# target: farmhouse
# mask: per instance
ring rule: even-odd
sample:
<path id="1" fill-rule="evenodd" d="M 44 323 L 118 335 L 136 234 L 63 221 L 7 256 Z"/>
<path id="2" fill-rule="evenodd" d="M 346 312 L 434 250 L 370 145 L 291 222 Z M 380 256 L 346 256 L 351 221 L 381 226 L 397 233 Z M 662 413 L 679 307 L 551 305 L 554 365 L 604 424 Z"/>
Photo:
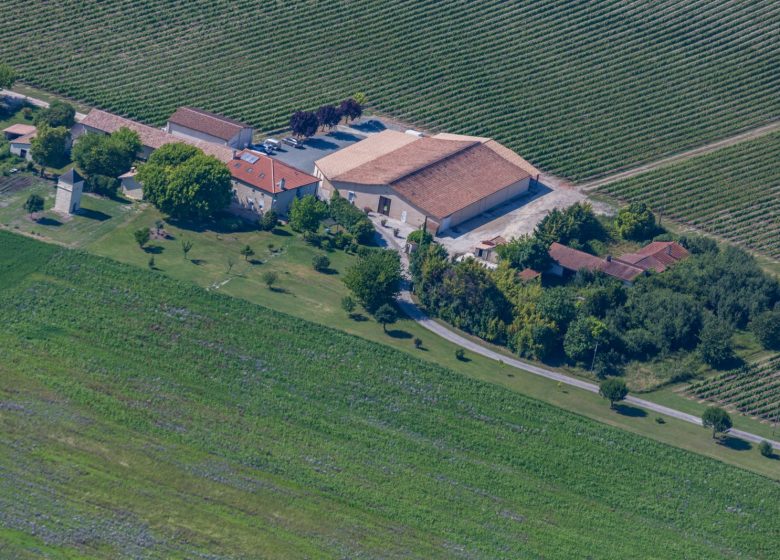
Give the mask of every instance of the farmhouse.
<path id="1" fill-rule="evenodd" d="M 31 161 L 32 159 L 30 151 L 31 147 L 31 141 L 35 136 L 37 131 L 36 126 L 24 124 L 15 124 L 3 129 L 4 137 L 9 141 L 11 153 L 24 159 Z"/>
<path id="2" fill-rule="evenodd" d="M 315 177 L 263 154 L 249 150 L 245 150 L 236 154 L 228 164 L 233 180 L 233 200 L 230 210 L 239 215 L 252 218 L 260 217 L 265 211 L 272 210 L 280 215 L 286 215 L 293 200 L 308 195 L 316 195 L 319 179 Z"/>
<path id="3" fill-rule="evenodd" d="M 163 130 L 148 126 L 120 116 L 97 109 L 92 109 L 82 121 L 74 125 L 71 133 L 75 142 L 82 134 L 95 133 L 110 134 L 124 127 L 137 132 L 143 147 L 137 156 L 142 159 L 148 159 L 152 152 L 166 144 L 177 142 L 183 142 L 197 147 L 207 154 L 211 155 L 224 162 L 231 161 L 234 151 L 223 145 L 215 144 L 207 141 L 176 136 Z"/>
<path id="4" fill-rule="evenodd" d="M 319 192 L 323 198 L 330 198 L 335 189 L 352 203 L 417 227 L 423 226 L 432 233 L 440 233 L 526 192 L 531 182 L 538 179 L 539 171 L 512 151 L 488 138 L 447 134 L 425 137 L 388 130 L 369 137 L 315 162 L 315 175 L 323 181 Z"/>
<path id="5" fill-rule="evenodd" d="M 635 253 L 630 253 L 617 257 L 608 256 L 604 259 L 566 246 L 555 242 L 550 246 L 549 253 L 555 264 L 551 268 L 550 272 L 558 275 L 563 275 L 564 271 L 575 272 L 582 270 L 599 271 L 618 279 L 627 284 L 631 283 L 639 276 L 648 271 L 662 272 L 675 263 L 688 257 L 689 253 L 685 248 L 675 242 L 652 242 Z"/>
<path id="6" fill-rule="evenodd" d="M 165 131 L 179 138 L 200 141 L 205 141 L 237 149 L 242 149 L 251 145 L 254 132 L 253 128 L 248 125 L 205 110 L 189 107 L 181 107 L 170 117 L 165 127 Z"/>

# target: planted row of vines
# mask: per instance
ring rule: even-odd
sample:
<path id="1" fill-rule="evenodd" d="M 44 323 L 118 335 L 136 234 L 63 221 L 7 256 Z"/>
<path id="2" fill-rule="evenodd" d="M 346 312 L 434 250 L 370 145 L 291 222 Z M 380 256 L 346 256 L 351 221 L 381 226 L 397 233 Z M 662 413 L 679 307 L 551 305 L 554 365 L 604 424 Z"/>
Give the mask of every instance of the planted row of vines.
<path id="1" fill-rule="evenodd" d="M 780 421 L 780 354 L 769 359 L 713 378 L 692 384 L 687 390 L 689 395 L 696 398 L 733 407 L 743 413 L 749 415 L 773 422 Z"/>
<path id="2" fill-rule="evenodd" d="M 690 0 L 573 2 L 561 0 L 506 2 L 502 0 L 433 2 L 412 0 L 304 3 L 293 1 L 250 4 L 221 0 L 67 1 L 25 4 L 22 9 L 0 12 L 0 37 L 0 59 L 14 65 L 28 82 L 134 118 L 160 125 L 180 104 L 196 105 L 245 120 L 266 131 L 285 126 L 292 110 L 337 101 L 357 91 L 365 91 L 375 109 L 431 129 L 492 136 L 547 170 L 578 180 L 637 163 L 766 122 L 780 114 L 779 42 L 772 40 L 780 28 L 780 5 L 766 0 Z"/>
<path id="3" fill-rule="evenodd" d="M 645 202 L 657 212 L 722 237 L 738 245 L 761 252 L 774 259 L 780 258 L 780 132 L 730 147 L 674 165 L 643 174 L 627 180 L 606 185 L 601 191 L 624 200 Z"/>

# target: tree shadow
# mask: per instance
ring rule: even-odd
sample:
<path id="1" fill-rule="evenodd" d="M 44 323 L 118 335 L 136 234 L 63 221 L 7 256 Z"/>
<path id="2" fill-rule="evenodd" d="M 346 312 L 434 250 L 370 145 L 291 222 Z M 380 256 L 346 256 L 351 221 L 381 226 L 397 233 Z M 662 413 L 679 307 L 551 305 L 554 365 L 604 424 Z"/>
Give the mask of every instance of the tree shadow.
<path id="1" fill-rule="evenodd" d="M 103 212 L 85 208 L 80 208 L 77 213 L 80 216 L 98 221 L 105 221 L 111 218 L 111 216 Z"/>
<path id="2" fill-rule="evenodd" d="M 331 268 L 326 268 L 318 271 L 319 272 L 326 275 L 337 275 L 339 274 L 338 270 Z"/>
<path id="3" fill-rule="evenodd" d="M 738 438 L 731 436 L 727 435 L 719 439 L 718 443 L 730 449 L 737 451 L 747 451 L 752 449 L 752 444 L 748 442 Z"/>
<path id="4" fill-rule="evenodd" d="M 36 223 L 43 226 L 54 227 L 58 227 L 64 225 L 61 221 L 48 217 L 42 217 L 36 221 Z"/>
<path id="5" fill-rule="evenodd" d="M 624 416 L 631 417 L 645 417 L 649 414 L 646 411 L 640 408 L 623 404 L 617 404 L 614 408 L 615 411 Z"/>
<path id="6" fill-rule="evenodd" d="M 357 322 L 364 322 L 368 320 L 366 316 L 361 313 L 349 313 L 349 318 Z"/>
<path id="7" fill-rule="evenodd" d="M 388 330 L 387 335 L 393 338 L 398 339 L 407 339 L 412 338 L 412 334 L 404 330 L 398 329 Z"/>
<path id="8" fill-rule="evenodd" d="M 277 228 L 275 228 L 270 232 L 274 235 L 278 236 L 287 237 L 292 236 L 292 234 L 288 231 L 283 229 Z"/>
<path id="9" fill-rule="evenodd" d="M 207 261 L 203 259 L 191 259 L 191 263 L 197 266 L 199 266 L 205 264 Z"/>
<path id="10" fill-rule="evenodd" d="M 327 135 L 337 140 L 342 141 L 347 141 L 356 142 L 362 139 L 356 135 L 350 133 L 339 131 L 330 131 Z"/>
<path id="11" fill-rule="evenodd" d="M 247 262 L 252 265 L 254 266 L 256 265 L 260 265 L 264 264 L 264 261 L 260 259 L 249 259 Z"/>
<path id="12" fill-rule="evenodd" d="M 280 287 L 275 286 L 271 286 L 270 285 L 269 290 L 276 293 L 285 294 L 290 294 L 290 293 L 287 289 Z"/>
<path id="13" fill-rule="evenodd" d="M 155 255 L 160 254 L 164 251 L 164 248 L 160 246 L 154 245 L 146 245 L 143 249 L 146 253 Z"/>
<path id="14" fill-rule="evenodd" d="M 334 150 L 340 147 L 339 145 L 333 142 L 328 141 L 322 138 L 308 138 L 305 143 L 306 145 L 316 149 L 323 150 Z"/>

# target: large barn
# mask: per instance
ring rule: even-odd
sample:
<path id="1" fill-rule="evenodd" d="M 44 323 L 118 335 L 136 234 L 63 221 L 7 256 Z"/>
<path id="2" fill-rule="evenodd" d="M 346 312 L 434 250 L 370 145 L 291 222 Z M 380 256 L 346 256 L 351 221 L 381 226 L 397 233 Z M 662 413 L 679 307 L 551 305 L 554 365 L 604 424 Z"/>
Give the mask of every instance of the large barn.
<path id="1" fill-rule="evenodd" d="M 417 227 L 423 226 L 433 233 L 441 233 L 526 192 L 532 181 L 538 179 L 539 171 L 511 150 L 488 138 L 446 134 L 424 137 L 388 130 L 374 135 L 317 161 L 314 174 L 322 180 L 320 195 L 329 199 L 334 190 L 360 208 L 365 208 Z"/>

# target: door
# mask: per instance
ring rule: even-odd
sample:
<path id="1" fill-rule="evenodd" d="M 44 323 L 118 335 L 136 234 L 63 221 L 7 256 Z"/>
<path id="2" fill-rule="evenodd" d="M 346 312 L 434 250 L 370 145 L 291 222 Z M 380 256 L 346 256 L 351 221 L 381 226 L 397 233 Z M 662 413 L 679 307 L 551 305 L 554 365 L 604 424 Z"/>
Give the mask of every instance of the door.
<path id="1" fill-rule="evenodd" d="M 389 198 L 383 196 L 379 196 L 378 212 L 389 217 L 389 213 L 391 201 Z"/>
<path id="2" fill-rule="evenodd" d="M 406 223 L 407 219 L 407 211 L 403 210 L 401 216 L 401 221 L 404 223 Z"/>

